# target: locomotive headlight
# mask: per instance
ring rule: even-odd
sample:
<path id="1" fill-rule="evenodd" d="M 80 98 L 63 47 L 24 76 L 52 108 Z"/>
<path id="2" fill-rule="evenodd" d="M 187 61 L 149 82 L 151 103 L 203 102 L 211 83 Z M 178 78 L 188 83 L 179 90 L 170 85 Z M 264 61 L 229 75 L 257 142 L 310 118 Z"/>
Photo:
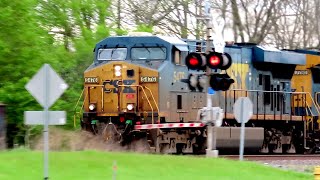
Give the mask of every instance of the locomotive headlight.
<path id="1" fill-rule="evenodd" d="M 121 70 L 121 66 L 117 65 L 115 66 L 114 67 L 115 72 L 116 71 L 120 71 Z"/>
<path id="2" fill-rule="evenodd" d="M 117 77 L 121 76 L 121 66 L 119 65 L 118 65 L 114 66 L 115 77 L 116 75 Z"/>
<path id="3" fill-rule="evenodd" d="M 96 107 L 95 104 L 90 104 L 89 106 L 89 110 L 93 111 Z"/>
<path id="4" fill-rule="evenodd" d="M 115 76 L 119 77 L 120 75 L 121 77 L 121 72 L 120 71 L 116 71 L 115 74 Z"/>
<path id="5" fill-rule="evenodd" d="M 134 105 L 133 104 L 129 104 L 128 103 L 127 108 L 129 111 L 133 110 Z"/>

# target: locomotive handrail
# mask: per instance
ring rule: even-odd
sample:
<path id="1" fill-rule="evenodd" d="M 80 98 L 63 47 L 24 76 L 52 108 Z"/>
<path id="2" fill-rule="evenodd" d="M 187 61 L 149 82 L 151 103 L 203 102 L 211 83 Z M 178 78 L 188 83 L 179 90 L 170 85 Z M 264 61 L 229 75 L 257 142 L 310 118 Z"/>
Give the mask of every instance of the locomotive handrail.
<path id="1" fill-rule="evenodd" d="M 152 93 L 151 89 L 145 86 L 143 87 L 147 89 L 148 89 L 150 93 L 155 105 L 158 112 L 159 115 L 159 108 Z"/>
<path id="2" fill-rule="evenodd" d="M 158 115 L 159 116 L 159 110 L 154 98 L 153 97 L 153 95 L 150 89 L 144 86 L 139 85 L 135 85 L 139 87 L 143 90 L 145 96 L 147 99 L 148 103 L 150 106 L 152 110 L 152 124 L 154 124 L 154 117 L 153 108 L 145 92 L 143 88 L 145 88 L 150 91 L 151 96 L 153 99 L 154 103 L 155 104 L 157 109 Z M 159 122 L 159 117 L 158 119 Z"/>
<path id="3" fill-rule="evenodd" d="M 295 92 L 277 91 L 272 91 L 256 90 L 252 90 L 236 89 L 231 89 L 231 91 L 233 90 L 233 92 L 239 91 L 246 92 L 246 95 L 244 96 L 248 96 L 248 92 L 255 92 L 260 93 L 258 92 L 267 93 L 279 93 L 295 95 L 302 95 L 302 100 L 305 104 L 301 106 L 304 106 L 306 113 L 306 114 L 301 117 L 304 117 L 304 122 L 305 126 L 304 130 L 304 134 L 307 134 L 307 131 L 309 131 L 310 123 L 311 125 L 311 130 L 314 130 L 314 125 L 313 120 L 314 114 L 311 110 L 311 107 L 307 101 L 307 97 L 305 96 L 309 96 L 313 105 L 314 105 L 317 112 L 317 115 L 320 116 L 320 112 L 319 111 L 320 107 L 318 103 L 318 94 L 320 94 L 320 92 L 317 92 L 316 95 L 316 101 L 315 101 L 310 92 Z M 307 137 L 305 137 L 303 142 L 305 149 L 307 145 Z M 292 114 L 292 112 L 290 116 L 291 118 Z M 235 95 L 234 99 L 236 97 Z M 265 112 L 265 107 L 264 110 Z M 258 110 L 257 113 L 258 115 Z M 311 118 L 310 116 L 311 113 Z"/>
<path id="4" fill-rule="evenodd" d="M 310 110 L 305 112 L 307 112 L 308 115 L 310 111 L 311 117 L 314 117 L 313 112 L 312 112 L 310 107 L 307 101 L 305 100 L 307 99 L 304 99 L 307 105 L 306 109 Z M 306 122 L 307 129 L 309 129 L 309 125 L 311 121 L 312 122 L 314 121 L 311 119 L 306 119 L 307 123 Z M 311 125 L 312 129 L 313 131 L 314 125 L 313 127 L 313 123 L 311 123 L 312 127 Z"/>
<path id="5" fill-rule="evenodd" d="M 310 111 L 311 117 L 312 116 L 314 116 L 313 112 L 312 112 L 310 107 L 311 107 L 308 103 L 306 99 L 307 98 L 302 97 L 306 103 L 307 107 L 306 107 L 309 111 L 306 111 L 308 115 Z"/>
<path id="6" fill-rule="evenodd" d="M 150 91 L 151 96 L 153 99 L 155 105 L 157 109 L 158 114 L 159 116 L 159 109 L 157 104 L 153 96 L 152 91 L 148 88 L 144 86 L 138 85 L 117 85 L 120 87 L 137 87 L 141 88 L 146 98 L 148 103 L 150 106 L 152 113 L 152 124 L 154 124 L 154 111 L 152 106 L 148 98 L 146 93 L 145 92 L 144 88 L 145 88 Z M 159 118 L 158 116 L 158 120 L 159 122 Z"/>
<path id="7" fill-rule="evenodd" d="M 318 107 L 319 109 L 320 107 L 320 106 L 318 102 L 318 94 L 320 94 L 320 92 L 316 92 L 315 95 L 315 100 L 316 104 Z"/>
<path id="8" fill-rule="evenodd" d="M 76 115 L 81 113 L 82 109 L 83 111 L 85 101 L 89 92 L 87 90 L 87 92 L 84 97 L 84 100 L 81 107 L 79 112 L 76 112 L 76 110 L 80 101 L 81 97 L 82 98 L 84 91 L 87 87 L 103 87 L 103 85 L 88 85 L 84 87 L 79 98 L 75 107 L 74 122 L 74 127 L 76 127 Z M 103 105 L 103 100 L 102 103 Z"/>
<path id="9" fill-rule="evenodd" d="M 320 113 L 319 106 L 318 107 L 314 100 L 312 96 L 309 92 L 295 92 L 279 91 L 273 91 L 257 90 L 253 90 L 237 89 L 230 89 L 230 91 L 236 91 L 251 92 L 257 92 L 272 93 L 277 93 L 292 94 L 302 94 L 309 95 L 310 98 L 312 102 L 315 106 L 316 111 L 317 111 L 319 117 Z"/>
<path id="10" fill-rule="evenodd" d="M 84 87 L 77 102 L 74 109 L 74 127 L 76 127 L 76 115 L 81 113 L 81 109 L 83 108 L 84 104 L 83 102 L 82 108 L 81 106 L 79 113 L 78 111 L 77 113 L 77 108 L 80 101 L 83 95 L 85 89 Z M 85 97 L 86 99 L 86 96 Z"/>

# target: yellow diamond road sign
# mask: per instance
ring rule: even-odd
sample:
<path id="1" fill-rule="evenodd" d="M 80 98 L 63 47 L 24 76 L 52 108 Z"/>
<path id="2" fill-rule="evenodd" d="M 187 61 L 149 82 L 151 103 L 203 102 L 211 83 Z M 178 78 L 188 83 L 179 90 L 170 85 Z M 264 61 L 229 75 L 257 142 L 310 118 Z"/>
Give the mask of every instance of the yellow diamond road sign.
<path id="1" fill-rule="evenodd" d="M 63 93 L 68 87 L 68 86 L 60 76 L 53 70 L 49 64 L 46 64 L 42 66 L 42 67 L 32 78 L 27 84 L 25 87 L 34 98 L 40 103 L 42 107 L 47 108 L 51 107 L 54 103 Z"/>

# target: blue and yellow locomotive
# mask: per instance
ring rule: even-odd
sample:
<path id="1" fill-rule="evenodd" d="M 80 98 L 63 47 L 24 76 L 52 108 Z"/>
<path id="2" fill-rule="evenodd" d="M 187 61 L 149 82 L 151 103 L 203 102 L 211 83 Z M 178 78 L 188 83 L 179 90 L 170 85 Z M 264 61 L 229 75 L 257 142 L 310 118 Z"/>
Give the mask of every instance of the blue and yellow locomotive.
<path id="1" fill-rule="evenodd" d="M 197 71 L 190 71 L 184 62 L 189 53 L 203 52 L 205 48 L 205 42 L 146 34 L 136 34 L 134 35 L 109 37 L 96 44 L 94 51 L 94 60 L 84 73 L 84 88 L 81 124 L 83 129 L 99 134 L 108 139 L 116 139 L 126 144 L 131 142 L 135 137 L 145 136 L 150 146 L 150 150 L 162 153 L 194 153 L 203 152 L 206 147 L 206 127 L 198 116 L 199 110 L 207 105 L 207 89 L 200 85 L 207 79 L 200 79 L 206 74 L 205 69 Z M 234 44 L 226 46 L 225 51 L 231 58 L 233 63 L 225 72 L 235 81 L 228 90 L 216 92 L 213 98 L 212 105 L 221 107 L 224 111 L 223 125 L 217 128 L 217 149 L 237 149 L 239 145 L 240 128 L 233 114 L 233 106 L 238 97 L 246 96 L 250 98 L 253 103 L 253 115 L 246 126 L 245 148 L 263 153 L 290 153 L 315 152 L 319 150 L 319 115 L 318 94 L 320 82 L 318 66 L 320 63 L 319 54 L 313 51 L 291 50 L 280 50 L 252 44 Z M 198 88 L 192 89 L 192 83 L 187 84 L 182 80 L 190 78 L 190 72 L 198 75 L 196 84 Z"/>

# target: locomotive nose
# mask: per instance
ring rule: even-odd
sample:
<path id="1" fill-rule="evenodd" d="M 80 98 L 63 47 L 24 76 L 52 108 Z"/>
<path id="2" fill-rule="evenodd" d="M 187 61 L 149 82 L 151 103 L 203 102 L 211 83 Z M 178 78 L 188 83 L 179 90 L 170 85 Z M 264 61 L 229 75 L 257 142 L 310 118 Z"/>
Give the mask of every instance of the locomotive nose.
<path id="1" fill-rule="evenodd" d="M 158 95 L 158 71 L 144 67 L 139 66 L 125 62 L 123 62 L 121 70 L 121 81 L 119 84 L 119 101 L 120 111 L 123 113 L 136 113 L 139 117 L 143 113 L 149 112 L 154 113 L 154 111 L 158 109 L 157 107 Z"/>
<path id="2" fill-rule="evenodd" d="M 113 61 L 92 69 L 85 72 L 85 83 L 86 85 L 84 94 L 87 94 L 85 104 L 84 103 L 85 111 L 89 114 L 96 114 L 102 117 L 127 117 L 127 113 L 132 117 L 142 117 L 142 114 L 155 114 L 158 109 L 158 90 L 159 85 L 158 78 L 158 72 L 157 70 L 137 65 L 133 63 L 124 61 Z"/>
<path id="3" fill-rule="evenodd" d="M 119 93 L 119 97 L 118 101 L 119 101 L 120 112 L 126 112 L 133 113 L 137 112 L 139 108 L 138 109 L 139 82 L 139 78 L 138 73 L 134 72 L 139 72 L 139 68 L 135 66 L 126 63 L 122 63 L 124 64 L 114 66 L 114 73 L 115 79 L 118 79 L 118 84 L 119 90 L 118 95 Z"/>

